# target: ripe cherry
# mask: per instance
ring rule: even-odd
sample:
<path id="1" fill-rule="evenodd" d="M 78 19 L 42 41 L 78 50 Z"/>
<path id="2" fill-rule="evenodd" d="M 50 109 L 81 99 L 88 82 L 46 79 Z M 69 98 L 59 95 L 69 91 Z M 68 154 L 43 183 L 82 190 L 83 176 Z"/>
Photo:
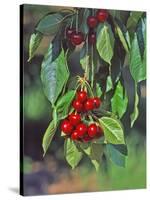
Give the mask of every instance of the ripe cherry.
<path id="1" fill-rule="evenodd" d="M 71 35 L 71 39 L 70 37 L 71 42 L 74 46 L 79 45 L 83 42 L 84 38 L 83 33 L 81 32 L 73 32 Z"/>
<path id="2" fill-rule="evenodd" d="M 86 134 L 87 130 L 87 126 L 85 124 L 81 123 L 76 127 L 76 131 L 78 132 L 78 136 L 81 138 Z"/>
<path id="3" fill-rule="evenodd" d="M 71 28 L 68 27 L 66 30 L 66 35 L 69 40 L 70 40 L 72 33 L 75 32 L 75 29 Z"/>
<path id="4" fill-rule="evenodd" d="M 101 104 L 101 102 L 100 98 L 96 97 L 95 97 L 91 100 L 93 100 L 94 106 L 95 108 L 99 108 Z"/>
<path id="5" fill-rule="evenodd" d="M 98 22 L 96 17 L 94 16 L 89 16 L 87 19 L 87 23 L 90 28 L 95 28 L 96 27 Z"/>
<path id="6" fill-rule="evenodd" d="M 83 109 L 83 104 L 78 100 L 74 100 L 72 106 L 75 107 L 73 108 L 79 112 L 81 112 Z"/>
<path id="7" fill-rule="evenodd" d="M 88 130 L 88 135 L 91 137 L 95 137 L 97 133 L 98 129 L 97 125 L 93 123 L 89 125 Z"/>
<path id="8" fill-rule="evenodd" d="M 85 91 L 79 91 L 77 94 L 77 98 L 82 104 L 85 100 L 86 102 L 87 96 L 87 92 Z"/>
<path id="9" fill-rule="evenodd" d="M 73 130 L 73 126 L 71 124 L 68 120 L 63 120 L 63 122 L 61 124 L 61 131 L 62 131 L 66 134 L 71 134 L 72 130 Z"/>
<path id="10" fill-rule="evenodd" d="M 98 10 L 96 14 L 97 18 L 97 19 L 99 22 L 103 22 L 107 20 L 108 16 L 108 12 L 105 10 L 101 10 L 103 9 L 99 10 Z"/>
<path id="11" fill-rule="evenodd" d="M 89 44 L 95 44 L 96 42 L 96 33 L 94 32 L 90 32 L 88 35 L 88 40 Z"/>
<path id="12" fill-rule="evenodd" d="M 79 135 L 77 130 L 74 130 L 71 135 L 71 139 L 74 140 L 78 140 L 79 139 Z"/>
<path id="13" fill-rule="evenodd" d="M 81 116 L 78 114 L 73 113 L 69 115 L 69 120 L 72 125 L 75 126 L 79 124 L 81 120 Z"/>
<path id="14" fill-rule="evenodd" d="M 97 126 L 97 131 L 96 138 L 98 138 L 102 136 L 103 136 L 103 129 L 99 126 Z"/>
<path id="15" fill-rule="evenodd" d="M 92 98 L 89 98 L 84 104 L 84 109 L 87 111 L 93 110 L 94 108 L 94 104 Z"/>

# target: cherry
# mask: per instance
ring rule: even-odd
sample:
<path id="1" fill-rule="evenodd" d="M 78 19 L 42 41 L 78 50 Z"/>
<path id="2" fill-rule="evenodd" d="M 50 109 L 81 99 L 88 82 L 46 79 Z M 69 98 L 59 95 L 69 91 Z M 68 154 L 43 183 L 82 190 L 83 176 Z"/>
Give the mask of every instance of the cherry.
<path id="1" fill-rule="evenodd" d="M 74 130 L 72 134 L 71 135 L 71 139 L 74 140 L 78 140 L 79 139 L 79 135 L 77 130 Z"/>
<path id="2" fill-rule="evenodd" d="M 69 134 L 71 134 L 72 130 L 73 130 L 73 126 L 71 124 L 68 120 L 63 120 L 63 122 L 61 124 L 61 129 L 64 133 Z"/>
<path id="3" fill-rule="evenodd" d="M 75 126 L 79 124 L 81 120 L 81 116 L 78 114 L 73 113 L 69 115 L 69 120 L 72 125 Z"/>
<path id="4" fill-rule="evenodd" d="M 91 141 L 93 139 L 89 136 L 87 135 L 85 136 L 84 136 L 83 140 L 82 138 L 83 142 L 86 142 L 84 143 Z"/>
<path id="5" fill-rule="evenodd" d="M 96 42 L 96 33 L 94 32 L 90 32 L 88 35 L 88 40 L 89 44 L 95 44 Z"/>
<path id="6" fill-rule="evenodd" d="M 66 35 L 69 40 L 70 40 L 72 33 L 75 32 L 75 29 L 71 28 L 68 27 L 66 30 Z"/>
<path id="7" fill-rule="evenodd" d="M 99 126 L 97 126 L 97 131 L 96 138 L 98 138 L 102 136 L 103 136 L 103 129 Z"/>
<path id="8" fill-rule="evenodd" d="M 84 106 L 84 109 L 87 111 L 93 110 L 94 108 L 94 104 L 92 98 L 90 98 L 85 102 Z"/>
<path id="9" fill-rule="evenodd" d="M 71 35 L 71 39 L 70 37 L 71 42 L 74 46 L 78 45 L 82 43 L 84 39 L 83 33 L 81 32 L 73 32 Z"/>
<path id="10" fill-rule="evenodd" d="M 99 108 L 100 104 L 101 106 L 101 102 L 100 98 L 96 97 L 95 97 L 91 100 L 93 100 L 93 103 L 95 108 Z"/>
<path id="11" fill-rule="evenodd" d="M 72 105 L 76 111 L 77 110 L 79 112 L 81 112 L 83 110 L 83 106 L 81 102 L 78 100 L 74 100 Z"/>
<path id="12" fill-rule="evenodd" d="M 97 125 L 93 123 L 89 125 L 88 130 L 88 135 L 91 137 L 95 137 L 97 133 L 98 129 Z"/>
<path id="13" fill-rule="evenodd" d="M 87 126 L 85 124 L 81 123 L 76 127 L 76 131 L 78 132 L 78 136 L 81 138 L 86 134 L 87 130 Z"/>
<path id="14" fill-rule="evenodd" d="M 77 98 L 82 104 L 85 100 L 86 102 L 87 96 L 87 92 L 85 91 L 81 91 L 77 93 Z"/>
<path id="15" fill-rule="evenodd" d="M 98 22 L 96 17 L 94 16 L 89 16 L 87 19 L 87 23 L 90 28 L 95 28 L 96 27 Z"/>
<path id="16" fill-rule="evenodd" d="M 108 12 L 106 10 L 100 9 L 102 10 L 98 10 L 96 14 L 97 18 L 99 22 L 103 22 L 107 20 L 108 16 Z"/>

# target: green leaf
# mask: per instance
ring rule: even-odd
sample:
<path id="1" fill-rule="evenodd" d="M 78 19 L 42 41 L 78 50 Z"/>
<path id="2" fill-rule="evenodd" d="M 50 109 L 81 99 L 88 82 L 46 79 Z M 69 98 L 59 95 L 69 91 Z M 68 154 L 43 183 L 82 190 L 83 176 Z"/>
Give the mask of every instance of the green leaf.
<path id="1" fill-rule="evenodd" d="M 96 172 L 99 172 L 100 170 L 100 162 L 99 162 L 96 160 L 91 160 L 91 161 L 95 168 Z"/>
<path id="2" fill-rule="evenodd" d="M 134 31 L 137 25 L 137 24 L 143 13 L 144 12 L 134 11 L 130 13 L 130 17 L 128 19 L 127 24 L 127 28 L 132 30 L 133 31 Z"/>
<path id="3" fill-rule="evenodd" d="M 117 145 L 115 144 L 116 145 L 111 144 L 114 148 L 122 154 L 126 156 L 128 155 L 128 150 L 126 145 L 122 144 Z"/>
<path id="4" fill-rule="evenodd" d="M 128 100 L 126 92 L 124 96 L 124 91 L 122 86 L 120 82 L 121 81 L 119 81 L 115 90 L 115 92 L 113 98 L 112 97 L 111 102 L 112 112 L 118 115 L 120 119 L 126 111 L 128 103 Z"/>
<path id="5" fill-rule="evenodd" d="M 117 24 L 116 25 L 116 29 L 121 42 L 122 42 L 122 44 L 127 53 L 129 53 L 129 48 L 128 43 L 130 40 L 129 39 L 129 35 L 127 31 L 126 29 L 126 31 L 124 30 L 123 29 L 120 25 L 119 27 L 119 23 Z M 126 40 L 126 36 L 127 34 L 128 38 Z"/>
<path id="6" fill-rule="evenodd" d="M 61 92 L 69 77 L 68 67 L 65 59 L 65 55 L 63 49 L 60 54 L 55 61 L 51 62 L 52 56 L 52 46 L 51 43 L 47 53 L 44 58 L 43 63 L 42 61 L 41 78 L 45 94 L 50 102 L 51 102 L 53 106 Z"/>
<path id="7" fill-rule="evenodd" d="M 125 143 L 124 138 L 124 134 L 123 129 L 121 125 L 121 122 L 116 119 L 108 117 L 103 117 L 99 119 L 100 124 L 102 127 L 104 131 L 104 133 L 105 139 L 107 143 L 118 144 L 123 144 Z"/>
<path id="8" fill-rule="evenodd" d="M 135 32 L 134 37 L 131 47 L 130 58 L 130 71 L 133 78 L 137 83 L 141 81 L 146 79 L 146 66 L 144 65 L 143 64 L 141 56 L 139 47 L 137 38 L 137 34 Z"/>
<path id="9" fill-rule="evenodd" d="M 85 34 L 87 34 L 89 30 L 89 28 L 87 24 L 87 19 L 90 14 L 90 10 L 86 8 L 85 7 L 82 19 L 82 22 L 80 26 L 80 31 Z"/>
<path id="10" fill-rule="evenodd" d="M 106 92 L 111 91 L 109 90 L 113 89 L 113 85 L 112 81 L 111 76 L 108 76 L 107 79 L 106 88 Z"/>
<path id="11" fill-rule="evenodd" d="M 92 143 L 91 145 L 91 149 L 90 156 L 91 160 L 95 160 L 100 161 L 101 157 L 103 153 L 103 146 L 100 144 Z"/>
<path id="12" fill-rule="evenodd" d="M 43 148 L 44 153 L 43 157 L 45 155 L 49 147 L 55 133 L 57 128 L 58 122 L 58 120 L 56 125 L 54 121 L 55 120 L 52 120 L 49 125 L 48 128 L 47 128 L 43 138 L 42 146 Z"/>
<path id="13" fill-rule="evenodd" d="M 87 147 L 88 146 L 83 146 L 86 144 L 80 144 L 80 147 L 91 160 L 91 161 L 94 166 L 97 172 L 98 171 L 100 170 L 100 162 L 103 152 L 103 148 L 102 144 L 91 143 L 91 145 Z"/>
<path id="14" fill-rule="evenodd" d="M 115 148 L 115 145 L 110 144 L 106 144 L 106 149 L 108 154 L 111 161 L 113 162 L 117 165 L 121 167 L 125 167 L 125 156 L 121 153 L 118 151 L 119 150 Z"/>
<path id="15" fill-rule="evenodd" d="M 39 22 L 36 28 L 36 30 L 42 33 L 47 35 L 48 34 L 52 35 L 56 34 L 59 29 L 60 29 L 65 18 L 62 14 L 58 13 L 51 13 L 53 14 L 49 14 L 43 17 Z"/>
<path id="16" fill-rule="evenodd" d="M 101 29 L 99 34 L 98 34 L 96 46 L 97 46 L 97 51 L 98 49 L 99 54 L 103 60 L 110 64 L 111 64 L 111 60 L 113 56 L 114 42 L 114 36 L 112 32 L 111 27 L 106 23 L 104 23 L 102 28 Z"/>
<path id="17" fill-rule="evenodd" d="M 69 91 L 63 96 L 59 98 L 57 104 L 56 103 L 56 108 L 59 118 L 60 119 L 64 119 L 68 114 L 70 106 L 75 96 L 76 92 L 76 90 L 71 90 Z"/>
<path id="18" fill-rule="evenodd" d="M 100 86 L 97 82 L 96 84 L 96 95 L 97 97 L 101 97 L 102 93 L 102 91 Z"/>
<path id="19" fill-rule="evenodd" d="M 78 149 L 75 144 L 72 140 L 68 138 L 68 139 L 65 140 L 64 147 L 64 151 L 65 157 L 68 163 L 72 168 L 73 169 L 78 165 L 82 157 L 82 154 Z"/>
<path id="20" fill-rule="evenodd" d="M 143 59 L 145 50 L 146 49 L 145 44 L 146 46 L 146 24 L 145 24 L 143 19 L 141 19 L 138 24 L 137 28 L 137 32 L 136 30 L 137 34 L 138 43 L 139 47 L 142 60 Z"/>
<path id="21" fill-rule="evenodd" d="M 37 49 L 38 48 L 43 37 L 43 36 L 44 35 L 39 32 L 35 32 L 37 33 L 33 33 L 30 38 L 29 47 L 29 57 L 28 61 L 30 61 L 34 56 Z"/>
<path id="22" fill-rule="evenodd" d="M 89 66 L 89 55 L 85 55 L 81 60 L 80 58 L 80 63 L 83 69 L 83 70 L 87 69 L 85 68 Z"/>
<path id="23" fill-rule="evenodd" d="M 133 113 L 130 115 L 131 122 L 131 126 L 132 128 L 134 124 L 138 117 L 139 113 L 138 105 L 139 103 L 139 98 L 137 93 L 137 89 L 135 89 L 135 96 L 134 109 Z"/>

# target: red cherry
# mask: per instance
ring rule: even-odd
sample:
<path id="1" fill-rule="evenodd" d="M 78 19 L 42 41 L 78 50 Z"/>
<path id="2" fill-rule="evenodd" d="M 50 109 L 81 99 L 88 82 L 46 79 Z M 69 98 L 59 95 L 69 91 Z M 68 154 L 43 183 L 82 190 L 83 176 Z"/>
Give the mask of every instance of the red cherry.
<path id="1" fill-rule="evenodd" d="M 66 35 L 69 40 L 70 40 L 72 33 L 75 32 L 75 29 L 71 28 L 68 27 L 66 30 Z"/>
<path id="2" fill-rule="evenodd" d="M 78 136 L 81 138 L 86 134 L 87 130 L 87 126 L 85 124 L 81 123 L 77 126 L 77 128 L 76 129 L 78 133 Z"/>
<path id="3" fill-rule="evenodd" d="M 96 17 L 94 16 L 89 16 L 87 19 L 87 23 L 90 28 L 95 28 L 96 27 L 98 22 Z"/>
<path id="4" fill-rule="evenodd" d="M 77 130 L 74 130 L 72 134 L 71 135 L 71 139 L 74 140 L 78 140 L 79 139 L 79 135 Z"/>
<path id="5" fill-rule="evenodd" d="M 92 98 L 90 98 L 85 102 L 84 106 L 84 109 L 87 111 L 93 110 L 94 108 L 94 104 Z"/>
<path id="6" fill-rule="evenodd" d="M 75 114 L 73 113 L 69 115 L 69 120 L 72 125 L 75 126 L 79 124 L 81 120 L 81 116 L 79 114 Z"/>
<path id="7" fill-rule="evenodd" d="M 82 138 L 83 142 L 86 142 L 84 143 L 91 141 L 93 139 L 89 136 L 87 135 L 85 136 L 84 136 L 83 140 Z"/>
<path id="8" fill-rule="evenodd" d="M 98 10 L 96 14 L 97 18 L 99 22 L 103 22 L 107 20 L 108 16 L 108 12 L 105 10 Z"/>
<path id="9" fill-rule="evenodd" d="M 87 96 L 87 92 L 85 91 L 81 91 L 77 93 L 77 98 L 82 104 L 85 100 L 86 102 Z"/>
<path id="10" fill-rule="evenodd" d="M 96 138 L 98 138 L 102 136 L 103 136 L 103 129 L 99 126 L 97 126 L 97 131 Z"/>
<path id="11" fill-rule="evenodd" d="M 71 134 L 72 130 L 73 130 L 73 126 L 71 124 L 68 120 L 63 120 L 63 122 L 61 124 L 61 131 L 62 131 L 67 134 Z"/>
<path id="12" fill-rule="evenodd" d="M 90 32 L 88 35 L 88 40 L 89 44 L 95 44 L 96 42 L 96 33 L 94 32 Z"/>
<path id="13" fill-rule="evenodd" d="M 95 137 L 97 133 L 98 129 L 97 125 L 93 123 L 89 125 L 88 130 L 88 135 L 91 137 Z"/>
<path id="14" fill-rule="evenodd" d="M 81 102 L 78 100 L 74 100 L 72 105 L 76 111 L 77 110 L 79 112 L 81 112 L 83 110 L 83 106 Z"/>
<path id="15" fill-rule="evenodd" d="M 84 38 L 84 37 L 82 32 L 78 32 L 77 34 L 77 32 L 73 32 L 71 35 L 71 36 L 70 40 L 71 38 L 71 43 L 76 46 L 77 45 L 79 45 L 83 42 Z"/>
<path id="16" fill-rule="evenodd" d="M 99 108 L 101 104 L 101 102 L 100 98 L 96 97 L 94 97 L 93 100 L 94 106 L 95 108 Z"/>

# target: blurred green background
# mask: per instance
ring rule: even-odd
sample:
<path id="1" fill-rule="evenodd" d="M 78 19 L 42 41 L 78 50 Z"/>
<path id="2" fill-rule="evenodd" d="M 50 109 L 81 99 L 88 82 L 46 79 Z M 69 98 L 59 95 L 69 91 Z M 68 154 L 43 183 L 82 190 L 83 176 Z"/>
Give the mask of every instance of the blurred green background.
<path id="1" fill-rule="evenodd" d="M 40 65 L 49 43 L 52 38 L 48 37 L 44 38 L 35 56 L 30 63 L 28 61 L 28 47 L 30 36 L 33 32 L 36 24 L 43 15 L 53 10 L 61 9 L 61 7 L 56 7 L 32 5 L 24 5 L 23 26 L 23 48 L 24 54 L 23 59 L 24 65 L 22 66 L 23 70 L 23 81 L 24 90 L 23 99 L 24 121 L 24 160 L 21 164 L 24 175 L 24 195 L 36 195 L 60 193 L 96 191 L 128 189 L 146 188 L 146 114 L 145 116 L 146 108 L 146 83 L 142 82 L 140 86 L 141 95 L 140 102 L 140 114 L 139 118 L 132 129 L 126 127 L 126 135 L 129 155 L 126 161 L 126 168 L 122 168 L 118 167 L 108 160 L 105 160 L 100 172 L 97 173 L 87 158 L 82 161 L 77 169 L 73 170 L 69 167 L 64 158 L 63 151 L 63 140 L 59 135 L 59 130 L 56 134 L 48 153 L 44 159 L 42 155 L 42 137 L 50 120 L 50 113 L 51 109 L 50 104 L 44 96 L 40 79 Z"/>

